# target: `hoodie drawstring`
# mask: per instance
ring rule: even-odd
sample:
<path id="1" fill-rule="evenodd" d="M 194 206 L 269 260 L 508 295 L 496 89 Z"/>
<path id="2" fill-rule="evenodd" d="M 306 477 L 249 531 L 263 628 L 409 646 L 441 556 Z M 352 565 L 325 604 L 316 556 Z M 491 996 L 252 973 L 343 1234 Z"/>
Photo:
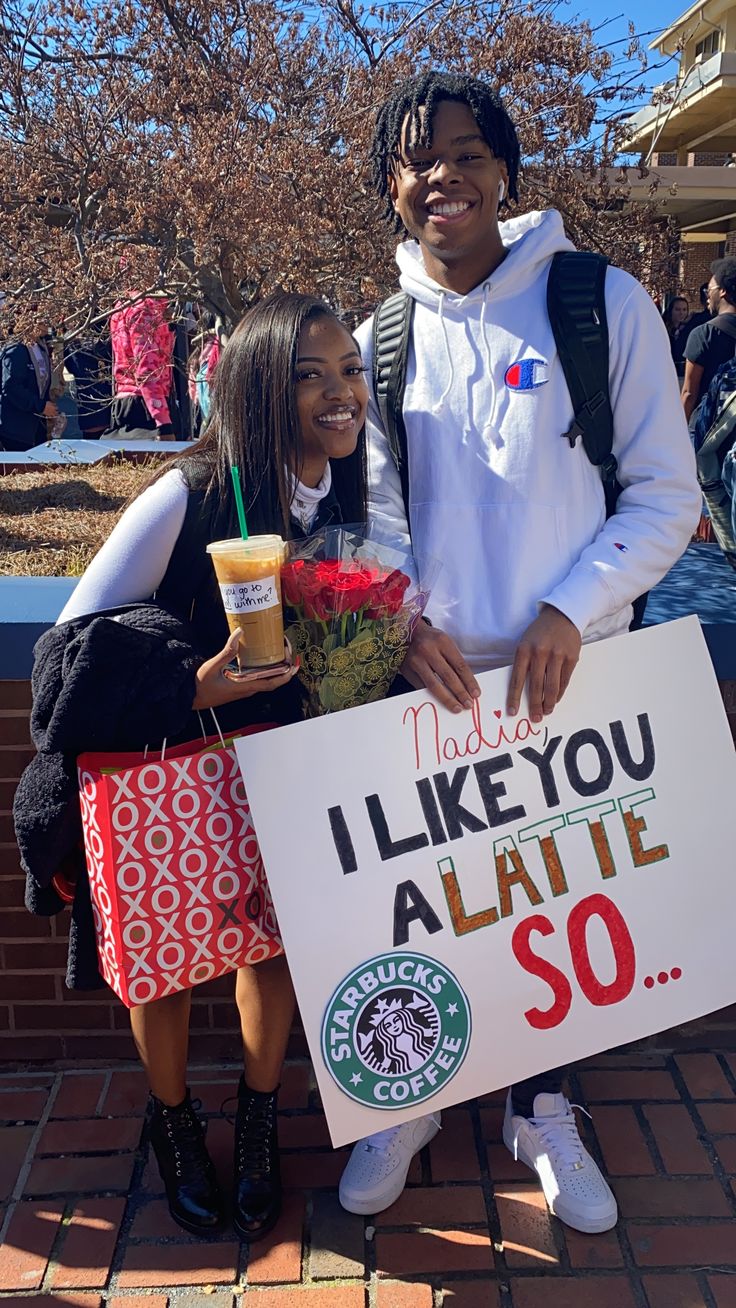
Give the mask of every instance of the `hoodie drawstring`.
<path id="1" fill-rule="evenodd" d="M 497 395 L 493 375 L 493 363 L 490 342 L 486 329 L 486 309 L 489 301 L 491 288 L 490 283 L 486 282 L 483 288 L 483 297 L 480 316 L 480 332 L 485 349 L 487 376 L 491 391 L 491 397 L 490 410 L 483 427 L 483 433 L 492 432 L 494 444 L 498 444 L 499 437 L 494 428 L 494 423 Z"/>
<path id="2" fill-rule="evenodd" d="M 489 302 L 491 290 L 490 282 L 486 282 L 483 287 L 483 297 L 480 316 L 480 333 L 485 354 L 486 371 L 491 393 L 489 413 L 483 425 L 483 434 L 490 433 L 494 444 L 499 445 L 500 435 L 493 426 L 497 404 L 497 393 L 494 381 L 492 355 L 486 320 L 486 310 Z M 446 296 L 443 290 L 439 292 L 437 316 L 448 372 L 447 381 L 441 394 L 432 407 L 432 412 L 435 416 L 440 413 L 453 387 L 455 378 L 454 362 L 444 315 Z"/>
<path id="3" fill-rule="evenodd" d="M 454 365 L 444 318 L 445 294 L 441 291 L 439 295 L 438 320 L 441 332 L 447 364 L 449 371 L 449 377 L 445 387 L 439 398 L 432 407 L 432 414 L 438 414 L 441 410 L 445 401 L 452 389 L 454 382 Z"/>

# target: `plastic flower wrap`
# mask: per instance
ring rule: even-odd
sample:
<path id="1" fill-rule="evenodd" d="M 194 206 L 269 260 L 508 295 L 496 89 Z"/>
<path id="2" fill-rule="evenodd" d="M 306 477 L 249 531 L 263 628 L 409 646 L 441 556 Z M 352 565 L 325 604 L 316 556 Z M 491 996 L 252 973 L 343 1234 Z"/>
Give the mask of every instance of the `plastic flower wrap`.
<path id="1" fill-rule="evenodd" d="M 417 565 L 412 555 L 375 542 L 348 527 L 327 528 L 303 542 L 293 543 L 281 576 L 287 638 L 300 658 L 299 676 L 308 693 L 307 716 L 316 716 L 384 698 L 404 659 L 416 623 L 421 616 L 429 596 L 427 572 L 424 568 L 420 589 Z M 428 569 L 433 575 L 436 564 Z"/>

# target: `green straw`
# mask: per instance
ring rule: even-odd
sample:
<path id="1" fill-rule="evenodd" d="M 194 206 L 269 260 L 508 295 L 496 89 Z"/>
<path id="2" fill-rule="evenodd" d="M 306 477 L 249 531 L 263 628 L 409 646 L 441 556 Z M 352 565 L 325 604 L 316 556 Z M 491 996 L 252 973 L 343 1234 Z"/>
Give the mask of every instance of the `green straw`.
<path id="1" fill-rule="evenodd" d="M 245 512 L 241 486 L 238 467 L 234 465 L 231 468 L 231 473 L 235 498 L 238 519 L 240 528 L 241 536 L 243 540 L 249 540 L 249 535 Z"/>

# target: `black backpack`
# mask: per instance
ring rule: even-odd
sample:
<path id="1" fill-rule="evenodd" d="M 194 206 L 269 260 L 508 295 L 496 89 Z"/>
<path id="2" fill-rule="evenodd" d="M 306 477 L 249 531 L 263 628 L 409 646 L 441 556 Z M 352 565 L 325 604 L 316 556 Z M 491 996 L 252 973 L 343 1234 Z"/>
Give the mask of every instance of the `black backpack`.
<path id="1" fill-rule="evenodd" d="M 573 447 L 580 437 L 589 460 L 599 468 L 603 483 L 607 518 L 613 514 L 621 488 L 617 478 L 617 462 L 613 453 L 613 419 L 609 383 L 609 340 L 605 300 L 605 281 L 608 259 L 592 252 L 559 252 L 552 257 L 547 286 L 547 310 L 575 415 L 569 429 L 561 434 Z M 399 473 L 408 523 L 409 519 L 409 491 L 407 439 L 402 409 L 415 300 L 406 293 L 398 291 L 376 309 L 373 326 L 373 375 L 374 391 L 394 463 Z M 647 596 L 635 600 L 633 628 L 641 624 Z"/>
<path id="2" fill-rule="evenodd" d="M 699 408 L 695 436 L 697 475 L 709 513 L 715 537 L 722 551 L 732 567 L 736 569 L 736 540 L 734 536 L 732 498 L 723 481 L 724 461 L 736 447 L 736 356 L 716 371 Z"/>

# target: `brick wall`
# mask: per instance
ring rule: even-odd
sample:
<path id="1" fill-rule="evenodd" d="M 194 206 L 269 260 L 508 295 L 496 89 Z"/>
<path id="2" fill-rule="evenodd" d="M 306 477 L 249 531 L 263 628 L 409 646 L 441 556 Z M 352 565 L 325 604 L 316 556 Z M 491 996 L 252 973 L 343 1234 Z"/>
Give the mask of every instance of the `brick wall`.
<path id="1" fill-rule="evenodd" d="M 683 244 L 681 252 L 681 263 L 680 292 L 688 298 L 691 312 L 700 312 L 699 287 L 709 281 L 711 275 L 710 268 L 711 263 L 723 254 L 723 246 L 719 243 Z"/>
<path id="2" fill-rule="evenodd" d="M 725 166 L 728 160 L 732 157 L 731 153 L 723 152 L 697 152 L 688 154 L 688 166 Z M 655 153 L 652 156 L 651 164 L 653 168 L 677 166 L 677 151 Z"/>
<path id="3" fill-rule="evenodd" d="M 696 152 L 693 157 L 694 166 L 725 166 L 727 162 L 731 157 L 730 152 L 711 152 Z"/>
<path id="4" fill-rule="evenodd" d="M 698 152 L 688 154 L 688 166 L 725 166 L 727 162 L 732 156 L 730 152 L 714 152 Z M 677 166 L 677 151 L 655 152 L 652 156 L 651 164 L 653 168 Z"/>
<path id="5" fill-rule="evenodd" d="M 91 993 L 69 992 L 64 985 L 67 943 L 66 932 L 67 912 L 50 919 L 33 917 L 23 907 L 23 882 L 10 814 L 13 793 L 22 769 L 32 756 L 29 734 L 30 686 L 27 681 L 0 681 L 0 1062 L 15 1063 L 38 1060 L 71 1060 L 79 1064 L 135 1058 L 135 1050 L 130 1036 L 127 1010 L 107 989 Z M 203 1061 L 236 1060 L 241 1052 L 233 994 L 234 978 L 229 975 L 198 987 L 194 993 L 190 1050 L 193 1058 Z M 678 1030 L 661 1034 L 650 1042 L 662 1047 L 736 1049 L 736 1005 Z M 733 735 L 736 742 L 736 680 L 721 685 Z M 295 1057 L 306 1053 L 306 1044 L 300 1026 L 292 1032 L 289 1055 Z"/>

